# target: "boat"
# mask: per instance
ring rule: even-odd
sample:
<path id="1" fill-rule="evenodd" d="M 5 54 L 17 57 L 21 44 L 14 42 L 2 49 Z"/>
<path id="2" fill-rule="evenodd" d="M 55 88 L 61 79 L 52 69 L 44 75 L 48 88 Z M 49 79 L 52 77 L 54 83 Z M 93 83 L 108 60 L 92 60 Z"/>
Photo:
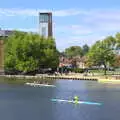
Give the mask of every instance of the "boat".
<path id="1" fill-rule="evenodd" d="M 78 101 L 70 100 L 58 99 L 51 99 L 52 102 L 62 102 L 71 103 L 78 104 L 82 104 L 95 105 L 103 105 L 100 103 L 94 102 L 82 101 Z"/>
<path id="2" fill-rule="evenodd" d="M 57 87 L 54 85 L 45 84 L 33 83 L 25 83 L 25 85 L 34 86 L 39 86 L 42 87 L 40 86 L 52 87 Z"/>

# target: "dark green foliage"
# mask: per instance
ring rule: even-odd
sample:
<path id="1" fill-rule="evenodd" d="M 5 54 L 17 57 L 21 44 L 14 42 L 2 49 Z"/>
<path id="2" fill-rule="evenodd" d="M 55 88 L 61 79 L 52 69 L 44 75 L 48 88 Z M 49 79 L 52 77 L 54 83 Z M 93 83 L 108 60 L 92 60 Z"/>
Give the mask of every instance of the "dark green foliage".
<path id="1" fill-rule="evenodd" d="M 23 72 L 27 72 L 37 70 L 43 68 L 56 68 L 58 65 L 59 64 L 58 53 L 54 39 L 50 38 L 46 38 L 42 37 L 37 34 L 27 33 L 16 31 L 8 38 L 8 39 L 5 45 L 5 68 L 9 70 L 18 70 Z"/>
<path id="2" fill-rule="evenodd" d="M 72 71 L 76 73 L 84 73 L 84 69 L 80 68 L 74 68 Z"/>
<path id="3" fill-rule="evenodd" d="M 114 46 L 113 42 L 114 44 L 114 39 L 111 37 L 109 37 L 107 38 L 102 41 L 98 41 L 93 45 L 89 51 L 88 55 L 87 56 L 87 65 L 90 66 L 98 66 L 103 65 L 104 67 L 105 73 L 106 75 L 106 71 L 107 67 L 110 67 L 114 61 L 115 59 Z"/>
<path id="4" fill-rule="evenodd" d="M 71 58 L 77 56 L 82 56 L 83 55 L 82 48 L 79 46 L 72 46 L 66 49 L 65 50 L 65 55 L 69 58 Z"/>
<path id="5" fill-rule="evenodd" d="M 86 55 L 87 54 L 89 50 L 89 46 L 86 44 L 84 45 L 83 45 L 82 49 L 83 55 Z"/>
<path id="6" fill-rule="evenodd" d="M 67 71 L 69 71 L 77 73 L 84 73 L 85 70 L 81 68 L 67 68 L 66 67 Z"/>

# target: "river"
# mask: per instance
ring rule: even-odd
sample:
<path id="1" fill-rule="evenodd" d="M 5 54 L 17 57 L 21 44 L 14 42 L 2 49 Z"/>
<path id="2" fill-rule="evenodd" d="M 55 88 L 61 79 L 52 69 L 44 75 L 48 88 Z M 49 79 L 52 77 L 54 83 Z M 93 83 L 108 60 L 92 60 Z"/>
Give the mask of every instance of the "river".
<path id="1" fill-rule="evenodd" d="M 55 88 L 53 87 L 33 87 L 25 85 L 5 84 L 0 84 L 0 119 L 3 120 L 119 120 L 120 118 L 120 85 L 102 84 L 98 83 L 94 81 L 66 80 L 58 80 L 54 82 Z M 77 104 L 58 102 L 51 102 L 51 98 L 69 99 L 73 99 L 73 95 L 78 95 L 80 100 L 89 101 L 99 102 L 103 104 L 101 106 L 95 105 Z"/>

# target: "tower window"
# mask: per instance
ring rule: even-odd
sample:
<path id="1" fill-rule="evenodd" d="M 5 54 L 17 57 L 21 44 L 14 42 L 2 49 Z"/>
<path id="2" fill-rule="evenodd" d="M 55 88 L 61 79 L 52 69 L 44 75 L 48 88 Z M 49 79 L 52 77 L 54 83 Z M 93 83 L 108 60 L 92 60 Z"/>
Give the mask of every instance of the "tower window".
<path id="1" fill-rule="evenodd" d="M 45 36 L 46 36 L 46 27 L 42 27 L 42 35 Z"/>
<path id="2" fill-rule="evenodd" d="M 44 14 L 40 15 L 40 22 L 48 22 L 48 15 L 47 14 Z"/>

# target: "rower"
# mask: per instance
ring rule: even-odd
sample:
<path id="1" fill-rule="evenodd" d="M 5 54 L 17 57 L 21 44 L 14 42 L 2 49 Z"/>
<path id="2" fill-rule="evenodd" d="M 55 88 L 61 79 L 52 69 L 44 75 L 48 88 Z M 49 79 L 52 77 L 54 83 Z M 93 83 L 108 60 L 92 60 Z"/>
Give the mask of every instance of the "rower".
<path id="1" fill-rule="evenodd" d="M 73 98 L 74 101 L 79 101 L 79 97 L 78 96 L 74 96 L 74 100 Z"/>

